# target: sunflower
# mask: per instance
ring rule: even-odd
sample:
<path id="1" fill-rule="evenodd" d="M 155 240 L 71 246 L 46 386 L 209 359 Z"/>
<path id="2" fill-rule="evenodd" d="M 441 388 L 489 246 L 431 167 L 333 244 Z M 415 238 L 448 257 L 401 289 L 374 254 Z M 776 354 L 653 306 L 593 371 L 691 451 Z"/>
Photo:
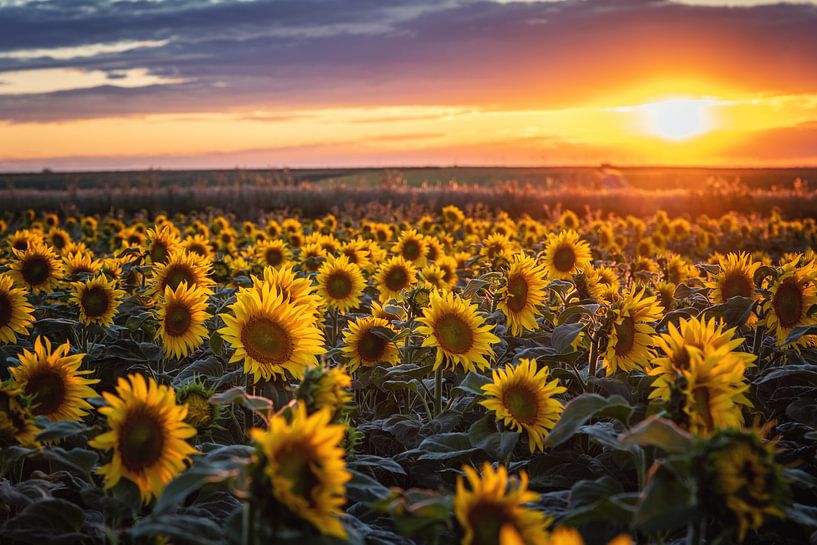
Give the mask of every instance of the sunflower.
<path id="1" fill-rule="evenodd" d="M 73 280 L 77 280 L 81 274 L 88 274 L 92 276 L 98 274 L 103 267 L 103 263 L 95 258 L 91 251 L 85 250 L 86 251 L 69 252 L 63 255 L 63 265 L 64 273 L 67 278 Z"/>
<path id="2" fill-rule="evenodd" d="M 365 241 L 361 240 L 355 240 L 342 244 L 339 250 L 340 255 L 345 255 L 351 264 L 355 264 L 362 270 L 367 270 L 371 264 L 368 253 L 369 249 Z"/>
<path id="3" fill-rule="evenodd" d="M 718 353 L 725 357 L 734 355 L 734 359 L 744 370 L 752 365 L 757 358 L 755 355 L 737 350 L 744 342 L 743 338 L 735 336 L 735 328 L 724 330 L 724 325 L 716 322 L 714 318 L 707 321 L 703 318 L 694 318 L 690 319 L 681 319 L 677 327 L 674 323 L 668 323 L 668 333 L 655 337 L 655 344 L 662 356 L 653 361 L 653 365 L 648 374 L 654 377 L 650 398 L 669 399 L 672 385 L 690 365 L 690 354 L 694 352 L 700 355 L 712 353 Z"/>
<path id="4" fill-rule="evenodd" d="M 323 299 L 316 293 L 316 289 L 309 278 L 299 277 L 292 267 L 283 267 L 279 268 L 265 267 L 262 280 L 252 275 L 253 287 L 261 293 L 265 283 L 273 286 L 287 299 L 293 303 L 307 308 L 310 313 L 322 317 Z"/>
<path id="5" fill-rule="evenodd" d="M 126 295 L 124 291 L 118 288 L 115 280 L 107 280 L 103 275 L 81 282 L 73 283 L 73 292 L 70 300 L 79 307 L 80 321 L 86 325 L 97 324 L 106 327 L 111 325 L 116 314 L 122 298 Z"/>
<path id="6" fill-rule="evenodd" d="M 24 394 L 20 386 L 11 380 L 0 382 L 0 448 L 18 444 L 23 446 L 32 447 L 37 445 L 36 438 L 40 431 L 34 422 L 34 416 L 31 411 L 31 399 Z"/>
<path id="7" fill-rule="evenodd" d="M 204 322 L 213 316 L 206 312 L 209 297 L 207 292 L 195 286 L 188 286 L 186 282 L 181 282 L 174 291 L 169 285 L 165 287 L 164 297 L 160 303 L 158 311 L 159 328 L 157 332 L 157 338 L 161 338 L 163 350 L 166 357 L 183 358 L 199 347 L 209 334 Z"/>
<path id="8" fill-rule="evenodd" d="M 263 474 L 277 503 L 287 508 L 292 514 L 305 520 L 322 533 L 344 539 L 347 533 L 339 520 L 343 513 L 341 509 L 345 501 L 345 484 L 352 476 L 346 469 L 343 450 L 339 445 L 346 434 L 345 425 L 331 424 L 332 414 L 327 408 L 307 416 L 305 407 L 299 403 L 293 411 L 291 423 L 282 415 L 276 415 L 271 418 L 268 430 L 252 429 L 250 434 L 257 447 L 257 465 Z"/>
<path id="9" fill-rule="evenodd" d="M 348 329 L 344 332 L 342 353 L 349 359 L 349 368 L 353 371 L 361 366 L 370 367 L 379 362 L 384 362 L 390 365 L 395 365 L 399 360 L 399 353 L 395 342 L 387 339 L 385 335 L 375 333 L 372 328 L 382 328 L 380 333 L 396 335 L 397 331 L 393 327 L 386 319 L 371 316 L 362 318 L 349 322 Z"/>
<path id="10" fill-rule="evenodd" d="M 148 229 L 146 237 L 146 247 L 145 252 L 148 263 L 166 263 L 169 258 L 171 253 L 180 244 L 180 238 L 178 233 L 171 224 L 167 223 Z"/>
<path id="11" fill-rule="evenodd" d="M 209 430 L 214 427 L 221 415 L 221 406 L 216 404 L 211 404 L 209 401 L 215 392 L 213 389 L 208 388 L 201 382 L 197 380 L 176 390 L 176 399 L 177 403 L 186 405 L 188 410 L 184 421 L 188 424 L 195 427 L 199 433 Z"/>
<path id="12" fill-rule="evenodd" d="M 64 230 L 56 227 L 49 230 L 49 231 L 46 235 L 45 240 L 54 247 L 60 254 L 72 241 L 71 236 Z"/>
<path id="13" fill-rule="evenodd" d="M 375 276 L 375 280 L 377 288 L 380 294 L 380 300 L 384 301 L 389 299 L 402 300 L 402 294 L 403 290 L 408 290 L 417 283 L 416 270 L 413 264 L 402 257 L 398 255 L 390 258 L 382 264 Z"/>
<path id="14" fill-rule="evenodd" d="M 662 309 L 655 296 L 646 296 L 643 288 L 638 291 L 632 290 L 624 294 L 621 300 L 614 305 L 612 312 L 613 319 L 603 363 L 606 374 L 610 375 L 620 370 L 627 372 L 643 368 L 652 358 L 654 354 L 652 347 L 655 330 L 646 322 L 654 322 L 661 317 Z"/>
<path id="15" fill-rule="evenodd" d="M 402 257 L 416 266 L 423 266 L 426 261 L 426 254 L 427 250 L 425 238 L 412 228 L 401 233 L 393 249 L 393 253 Z"/>
<path id="16" fill-rule="evenodd" d="M 512 335 L 519 336 L 525 331 L 535 331 L 537 327 L 536 318 L 542 314 L 540 307 L 544 304 L 547 283 L 546 278 L 547 273 L 542 265 L 531 257 L 524 254 L 518 254 L 513 260 L 507 273 L 505 285 L 499 292 L 500 299 L 497 306 L 505 315 L 507 326 Z"/>
<path id="17" fill-rule="evenodd" d="M 198 254 L 178 248 L 171 252 L 166 262 L 154 264 L 150 283 L 151 287 L 150 294 L 160 296 L 165 293 L 165 288 L 169 286 L 174 290 L 184 281 L 190 286 L 195 286 L 209 292 L 214 281 L 209 276 L 211 266 L 210 262 Z"/>
<path id="18" fill-rule="evenodd" d="M 557 234 L 551 233 L 548 237 L 544 257 L 545 265 L 549 278 L 556 279 L 569 280 L 573 273 L 586 267 L 591 264 L 591 251 L 587 242 L 580 240 L 579 234 L 572 230 L 568 230 Z"/>
<path id="19" fill-rule="evenodd" d="M 243 290 L 238 293 L 236 302 L 229 306 L 231 313 L 220 314 L 226 325 L 218 331 L 235 350 L 230 362 L 244 362 L 244 374 L 252 374 L 254 382 L 271 379 L 277 375 L 283 376 L 288 372 L 297 378 L 301 378 L 306 367 L 316 361 L 316 356 L 324 352 L 322 333 L 315 324 L 314 315 L 304 312 L 303 307 L 284 297 L 276 287 L 265 283 L 258 289 Z"/>
<path id="20" fill-rule="evenodd" d="M 744 424 L 743 407 L 750 407 L 751 403 L 746 396 L 749 386 L 744 375 L 745 367 L 743 361 L 733 353 L 724 353 L 713 351 L 702 353 L 695 351 L 689 351 L 689 364 L 687 369 L 681 372 L 674 389 L 680 393 L 682 414 L 680 416 L 681 424 L 692 433 L 700 435 L 708 435 L 718 429 L 739 428 Z"/>
<path id="21" fill-rule="evenodd" d="M 26 229 L 13 232 L 6 239 L 11 250 L 25 251 L 30 246 L 38 243 L 43 244 L 42 234 L 36 231 Z"/>
<path id="22" fill-rule="evenodd" d="M 291 254 L 285 242 L 281 240 L 270 240 L 260 242 L 255 246 L 254 253 L 255 260 L 262 265 L 275 268 L 279 268 L 288 264 L 291 258 Z"/>
<path id="23" fill-rule="evenodd" d="M 812 316 L 809 312 L 812 306 L 817 304 L 817 288 L 815 284 L 817 280 L 817 268 L 812 262 L 802 266 L 797 266 L 796 260 L 782 265 L 779 275 L 770 288 L 770 294 L 764 303 L 764 310 L 766 318 L 766 327 L 775 335 L 778 347 L 784 345 L 793 328 L 804 325 L 809 325 L 817 323 L 817 317 Z M 815 344 L 815 335 L 804 335 L 790 345 L 796 349 L 802 346 L 811 346 Z"/>
<path id="24" fill-rule="evenodd" d="M 562 403 L 553 398 L 557 395 L 566 392 L 566 388 L 559 385 L 558 378 L 548 382 L 549 369 L 543 366 L 538 372 L 536 360 L 522 358 L 517 366 L 510 366 L 500 370 L 492 370 L 492 382 L 482 387 L 488 398 L 480 403 L 496 414 L 496 418 L 515 431 L 525 431 L 528 435 L 530 451 L 545 449 L 543 441 L 549 431 L 553 428 L 563 409 Z"/>
<path id="25" fill-rule="evenodd" d="M 40 243 L 32 243 L 24 251 L 14 250 L 14 257 L 11 261 L 9 273 L 18 285 L 27 287 L 34 293 L 50 292 L 63 277 L 63 271 L 62 264 L 52 248 Z"/>
<path id="26" fill-rule="evenodd" d="M 489 235 L 482 243 L 480 250 L 480 255 L 486 257 L 489 261 L 511 252 L 513 245 L 506 235 L 496 234 Z"/>
<path id="27" fill-rule="evenodd" d="M 197 452 L 186 440 L 197 434 L 195 428 L 184 421 L 188 410 L 186 405 L 177 405 L 173 388 L 158 384 L 151 378 L 146 379 L 141 374 L 133 374 L 118 379 L 115 394 L 108 392 L 102 393 L 108 405 L 97 410 L 106 418 L 109 430 L 88 442 L 89 446 L 101 450 L 114 450 L 111 461 L 99 469 L 98 473 L 105 476 L 105 489 L 115 486 L 123 476 L 137 485 L 143 502 L 148 503 L 154 497 L 159 497 L 167 484 L 185 469 L 190 456 Z"/>
<path id="28" fill-rule="evenodd" d="M 790 490 L 783 474 L 783 469 L 775 460 L 774 443 L 764 443 L 758 431 L 724 430 L 714 435 L 696 460 L 697 469 L 701 475 L 699 497 L 702 504 L 713 513 L 726 512 L 726 516 L 737 522 L 738 542 L 742 542 L 748 530 L 758 530 L 769 517 L 783 518 L 785 506 L 790 502 Z"/>
<path id="29" fill-rule="evenodd" d="M 92 407 L 86 400 L 97 396 L 91 385 L 98 383 L 99 379 L 89 379 L 84 376 L 90 374 L 92 370 L 79 370 L 84 354 L 67 355 L 71 347 L 67 342 L 53 350 L 50 340 L 38 336 L 35 342 L 33 353 L 24 349 L 20 357 L 20 365 L 9 369 L 15 381 L 20 386 L 25 394 L 33 398 L 32 414 L 45 416 L 52 421 L 80 421 Z"/>
<path id="30" fill-rule="evenodd" d="M 0 272 L 0 343 L 14 343 L 17 335 L 27 335 L 34 320 L 34 309 L 27 300 L 27 289 L 14 287 L 12 276 Z"/>
<path id="31" fill-rule="evenodd" d="M 452 287 L 444 281 L 445 273 L 438 265 L 432 263 L 421 268 L 420 275 L 425 285 L 433 289 L 449 289 Z"/>
<path id="32" fill-rule="evenodd" d="M 592 265 L 580 270 L 573 274 L 571 280 L 575 288 L 575 294 L 580 301 L 589 300 L 603 300 L 608 287 L 602 283 L 601 276 Z"/>
<path id="33" fill-rule="evenodd" d="M 197 254 L 207 260 L 211 260 L 214 256 L 212 248 L 208 238 L 206 236 L 199 234 L 195 234 L 187 237 L 180 243 L 181 247 L 185 249 L 188 252 Z"/>
<path id="34" fill-rule="evenodd" d="M 329 256 L 319 269 L 317 278 L 318 284 L 318 293 L 328 305 L 342 312 L 352 310 L 359 305 L 361 296 L 365 287 L 365 281 L 359 267 L 351 263 L 344 254 L 339 257 Z"/>
<path id="35" fill-rule="evenodd" d="M 738 296 L 749 298 L 755 298 L 755 292 L 754 275 L 760 266 L 760 262 L 755 262 L 749 254 L 742 252 L 740 254 L 730 253 L 719 258 L 719 272 L 711 277 L 705 285 L 711 289 L 710 296 L 713 303 L 718 304 L 726 303 L 730 298 Z"/>
<path id="36" fill-rule="evenodd" d="M 464 465 L 465 481 L 460 475 L 457 479 L 456 492 L 454 499 L 454 511 L 457 520 L 464 531 L 460 545 L 504 545 L 509 544 L 544 545 L 548 543 L 546 529 L 550 522 L 543 513 L 523 506 L 538 499 L 538 495 L 528 490 L 528 480 L 526 472 L 521 472 L 518 478 L 509 476 L 505 467 L 499 466 L 495 471 L 487 461 L 482 467 L 481 475 L 472 467 Z M 466 488 L 465 480 L 470 487 Z"/>
<path id="37" fill-rule="evenodd" d="M 468 371 L 472 371 L 489 367 L 488 357 L 494 356 L 490 345 L 499 343 L 499 338 L 491 332 L 494 326 L 486 324 L 484 317 L 479 314 L 476 305 L 450 292 L 441 293 L 433 290 L 429 296 L 429 305 L 423 311 L 423 316 L 417 320 L 421 324 L 416 332 L 425 338 L 422 345 L 436 348 L 435 370 L 444 365 L 453 368 L 459 365 Z"/>
<path id="38" fill-rule="evenodd" d="M 309 414 L 326 408 L 334 415 L 338 414 L 352 398 L 349 390 L 351 386 L 351 378 L 344 367 L 328 367 L 320 365 L 314 367 L 310 367 L 305 371 L 304 376 L 296 391 L 295 397 L 307 406 Z"/>

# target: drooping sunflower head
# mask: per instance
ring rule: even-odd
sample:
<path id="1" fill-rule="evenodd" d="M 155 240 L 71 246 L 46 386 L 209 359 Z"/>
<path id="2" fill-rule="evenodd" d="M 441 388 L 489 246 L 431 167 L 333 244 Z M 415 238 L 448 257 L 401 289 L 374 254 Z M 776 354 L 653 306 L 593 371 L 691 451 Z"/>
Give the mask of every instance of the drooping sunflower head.
<path id="1" fill-rule="evenodd" d="M 183 281 L 173 290 L 169 285 L 165 287 L 164 296 L 160 303 L 158 310 L 159 328 L 157 332 L 157 338 L 161 338 L 164 354 L 168 357 L 183 358 L 199 347 L 209 334 L 204 322 L 212 316 L 206 311 L 208 303 L 209 294 L 201 288 L 194 286 L 189 286 Z"/>
<path id="2" fill-rule="evenodd" d="M 107 431 L 88 442 L 91 447 L 101 450 L 113 450 L 111 461 L 97 471 L 105 477 L 105 488 L 112 488 L 124 477 L 138 485 L 143 503 L 147 503 L 154 497 L 159 497 L 168 483 L 184 470 L 190 457 L 196 451 L 186 440 L 196 435 L 196 429 L 185 422 L 188 410 L 186 405 L 177 404 L 174 391 L 170 387 L 158 384 L 151 378 L 146 379 L 141 374 L 132 374 L 118 379 L 115 393 L 103 392 L 107 405 L 97 410 L 106 418 Z"/>
<path id="3" fill-rule="evenodd" d="M 643 288 L 639 290 L 634 289 L 623 294 L 622 298 L 614 304 L 612 311 L 612 320 L 603 364 L 605 370 L 608 375 L 620 370 L 627 372 L 642 368 L 651 361 L 654 354 L 652 347 L 655 330 L 649 323 L 656 321 L 661 317 L 662 309 L 655 296 L 646 296 Z"/>
<path id="4" fill-rule="evenodd" d="M 72 302 L 79 307 L 80 321 L 85 324 L 97 324 L 106 327 L 112 324 L 121 300 L 126 295 L 124 291 L 118 288 L 115 280 L 109 280 L 104 275 L 81 282 L 73 283 Z"/>
<path id="5" fill-rule="evenodd" d="M 34 423 L 34 416 L 31 411 L 31 399 L 25 395 L 21 387 L 12 380 L 0 383 L 0 448 L 15 445 L 30 446 L 36 446 L 36 437 L 40 430 Z"/>
<path id="6" fill-rule="evenodd" d="M 733 522 L 738 541 L 742 542 L 749 530 L 758 530 L 768 518 L 783 518 L 786 507 L 792 502 L 789 487 L 783 476 L 783 468 L 776 462 L 773 443 L 765 443 L 757 431 L 722 430 L 716 433 L 709 439 L 696 459 L 696 465 L 700 479 L 699 499 L 712 513 L 722 513 Z"/>
<path id="7" fill-rule="evenodd" d="M 351 399 L 351 394 L 349 390 L 351 386 L 351 378 L 343 367 L 328 367 L 321 365 L 307 368 L 301 382 L 296 391 L 295 397 L 305 404 L 309 413 L 327 409 L 334 415 L 340 413 Z"/>
<path id="8" fill-rule="evenodd" d="M 549 278 L 567 280 L 577 271 L 585 268 L 591 264 L 591 252 L 588 243 L 580 239 L 579 234 L 571 230 L 566 230 L 557 234 L 551 233 L 548 237 L 544 257 L 544 262 Z"/>
<path id="9" fill-rule="evenodd" d="M 15 287 L 13 279 L 9 274 L 0 273 L 0 343 L 6 344 L 15 342 L 17 335 L 26 335 L 29 331 L 30 327 L 34 320 L 34 308 L 27 302 L 27 289 Z"/>
<path id="10" fill-rule="evenodd" d="M 186 282 L 188 286 L 194 286 L 209 291 L 214 281 L 209 276 L 211 266 L 210 262 L 198 254 L 186 251 L 182 248 L 177 248 L 171 252 L 166 262 L 154 264 L 150 281 L 151 293 L 160 296 L 165 292 L 167 286 L 175 290 L 182 282 Z"/>
<path id="11" fill-rule="evenodd" d="M 91 385 L 98 383 L 98 379 L 84 378 L 93 371 L 80 369 L 84 354 L 69 355 L 70 346 L 68 342 L 53 349 L 49 339 L 37 336 L 33 352 L 24 349 L 20 357 L 20 365 L 9 369 L 15 381 L 32 400 L 32 412 L 36 415 L 42 415 L 53 421 L 67 420 L 72 421 L 82 420 L 89 410 L 93 407 L 86 400 L 97 396 Z"/>
<path id="12" fill-rule="evenodd" d="M 350 322 L 343 336 L 343 353 L 349 360 L 349 368 L 353 371 L 361 366 L 370 367 L 379 362 L 383 362 L 394 366 L 399 360 L 399 353 L 395 342 L 391 339 L 398 333 L 386 319 L 372 316 L 370 317 L 363 317 Z"/>
<path id="13" fill-rule="evenodd" d="M 797 261 L 792 261 L 782 266 L 779 274 L 770 289 L 770 295 L 764 302 L 764 309 L 766 317 L 766 325 L 775 335 L 779 346 L 784 345 L 789 334 L 794 327 L 805 325 L 817 324 L 817 318 L 809 313 L 811 307 L 817 303 L 817 268 L 812 262 L 798 267 Z M 804 335 L 788 346 L 797 349 L 802 346 L 810 346 L 817 342 L 814 335 Z"/>
<path id="14" fill-rule="evenodd" d="M 217 404 L 213 404 L 209 402 L 210 398 L 214 395 L 215 391 L 207 386 L 198 380 L 176 389 L 176 399 L 178 404 L 183 404 L 187 406 L 187 414 L 185 418 L 186 423 L 196 428 L 198 433 L 203 433 L 213 428 L 216 424 L 221 415 L 222 407 Z"/>
<path id="15" fill-rule="evenodd" d="M 342 512 L 341 508 L 345 502 L 345 484 L 352 476 L 346 469 L 343 449 L 339 446 L 346 432 L 346 426 L 331 423 L 332 413 L 327 408 L 308 415 L 302 403 L 294 408 L 291 422 L 282 415 L 272 416 L 268 430 L 253 429 L 250 434 L 256 444 L 256 473 L 259 477 L 254 489 L 275 499 L 272 504 L 267 504 L 267 508 L 277 515 L 281 505 L 293 515 L 306 521 L 322 533 L 343 539 L 347 534 L 341 522 Z"/>
<path id="16" fill-rule="evenodd" d="M 170 256 L 171 252 L 179 246 L 180 240 L 179 233 L 171 223 L 167 222 L 147 230 L 145 248 L 145 254 L 148 263 L 166 263 Z"/>
<path id="17" fill-rule="evenodd" d="M 297 378 L 301 378 L 306 367 L 316 361 L 316 356 L 324 352 L 323 335 L 316 325 L 314 313 L 304 312 L 304 307 L 284 297 L 275 286 L 265 283 L 259 289 L 249 289 L 238 291 L 236 302 L 229 306 L 230 313 L 220 314 L 226 325 L 218 332 L 235 350 L 230 362 L 243 362 L 245 373 L 253 376 L 254 382 L 271 379 L 276 376 L 285 376 L 287 372 Z"/>
<path id="18" fill-rule="evenodd" d="M 499 338 L 491 332 L 494 326 L 486 323 L 484 318 L 478 311 L 477 305 L 473 304 L 450 292 L 433 291 L 429 295 L 429 305 L 423 311 L 423 315 L 419 320 L 418 334 L 424 336 L 423 345 L 436 348 L 435 370 L 443 365 L 452 368 L 460 366 L 467 370 L 483 369 L 489 366 L 488 358 L 494 354 L 491 345 L 499 342 Z"/>
<path id="19" fill-rule="evenodd" d="M 14 256 L 10 264 L 11 268 L 9 272 L 17 285 L 26 287 L 34 293 L 42 293 L 51 291 L 63 277 L 63 268 L 60 260 L 55 253 L 53 249 L 40 243 L 32 243 L 24 251 L 14 250 Z"/>
<path id="20" fill-rule="evenodd" d="M 580 301 L 589 300 L 600 300 L 604 298 L 604 294 L 606 290 L 606 286 L 601 281 L 601 276 L 592 265 L 578 271 L 572 275 L 571 280 L 575 288 L 575 295 Z"/>
<path id="21" fill-rule="evenodd" d="M 382 264 L 375 277 L 376 284 L 379 291 L 381 300 L 392 299 L 401 300 L 403 290 L 407 290 L 416 284 L 416 270 L 413 264 L 402 257 L 398 255 L 390 258 Z"/>
<path id="22" fill-rule="evenodd" d="M 545 301 L 547 281 L 545 268 L 534 259 L 526 254 L 517 254 L 511 264 L 505 279 L 505 286 L 497 293 L 501 297 L 498 307 L 505 315 L 507 326 L 513 335 L 519 335 L 526 331 L 534 331 L 537 327 L 536 318 L 542 314 L 541 307 Z"/>
<path id="23" fill-rule="evenodd" d="M 564 405 L 554 397 L 566 391 L 559 383 L 557 379 L 548 382 L 549 370 L 545 365 L 539 370 L 535 360 L 521 359 L 518 365 L 492 371 L 492 382 L 482 387 L 488 398 L 480 403 L 488 409 L 496 413 L 496 418 L 512 429 L 527 432 L 531 452 L 544 449 L 544 439 L 555 424 L 562 412 Z"/>
<path id="24" fill-rule="evenodd" d="M 318 284 L 318 293 L 328 305 L 342 312 L 346 312 L 355 308 L 360 304 L 360 298 L 365 287 L 365 281 L 359 267 L 349 262 L 345 254 L 339 257 L 329 256 L 319 269 L 317 278 Z"/>
<path id="25" fill-rule="evenodd" d="M 464 466 L 465 479 L 458 476 L 454 501 L 454 510 L 456 518 L 463 531 L 462 545 L 499 545 L 507 543 L 520 543 L 528 545 L 546 545 L 548 542 L 546 529 L 550 522 L 543 513 L 525 507 L 524 504 L 534 502 L 539 495 L 528 490 L 528 477 L 523 471 L 518 477 L 509 477 L 506 468 L 500 465 L 496 470 L 487 462 L 482 466 L 480 474 L 471 466 Z"/>
<path id="26" fill-rule="evenodd" d="M 444 281 L 445 273 L 437 264 L 432 263 L 421 268 L 420 275 L 421 279 L 424 285 L 428 286 L 431 289 L 449 289 L 452 287 Z"/>

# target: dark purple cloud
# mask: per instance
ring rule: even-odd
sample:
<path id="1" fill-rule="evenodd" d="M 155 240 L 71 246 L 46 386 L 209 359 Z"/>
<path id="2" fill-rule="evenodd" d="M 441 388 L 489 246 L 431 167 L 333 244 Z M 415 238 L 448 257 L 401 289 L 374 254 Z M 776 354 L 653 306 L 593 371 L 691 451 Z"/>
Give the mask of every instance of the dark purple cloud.
<path id="1" fill-rule="evenodd" d="M 115 115 L 326 106 L 386 104 L 470 104 L 488 108 L 560 106 L 636 86 L 643 80 L 674 76 L 700 77 L 748 91 L 798 93 L 817 92 L 817 31 L 817 7 L 810 5 L 773 5 L 744 8 L 688 6 L 661 0 L 569 0 L 557 2 L 499 4 L 494 2 L 459 0 L 349 0 L 222 1 L 180 0 L 160 2 L 97 0 L 45 0 L 14 6 L 0 4 L 0 53 L 16 50 L 68 47 L 128 40 L 167 40 L 167 45 L 75 59 L 0 59 L 0 73 L 24 69 L 70 67 L 100 70 L 115 74 L 131 68 L 146 68 L 154 75 L 184 79 L 186 83 L 129 89 L 112 86 L 39 95 L 0 96 L 0 120 L 42 121 Z"/>

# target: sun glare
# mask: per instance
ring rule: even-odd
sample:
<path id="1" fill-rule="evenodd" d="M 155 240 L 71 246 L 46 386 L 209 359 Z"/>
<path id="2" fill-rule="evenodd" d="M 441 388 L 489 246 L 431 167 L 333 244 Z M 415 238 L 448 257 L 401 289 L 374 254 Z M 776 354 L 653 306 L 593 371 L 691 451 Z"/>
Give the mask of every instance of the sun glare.
<path id="1" fill-rule="evenodd" d="M 681 98 L 666 100 L 643 105 L 641 109 L 645 116 L 644 122 L 647 131 L 663 138 L 671 140 L 683 140 L 691 138 L 712 130 L 712 121 L 710 113 L 711 100 L 703 99 L 686 99 Z"/>

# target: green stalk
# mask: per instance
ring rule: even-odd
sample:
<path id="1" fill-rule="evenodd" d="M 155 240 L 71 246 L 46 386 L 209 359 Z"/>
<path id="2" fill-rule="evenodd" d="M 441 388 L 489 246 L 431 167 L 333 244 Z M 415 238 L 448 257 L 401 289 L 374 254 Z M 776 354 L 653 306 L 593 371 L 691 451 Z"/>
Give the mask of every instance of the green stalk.
<path id="1" fill-rule="evenodd" d="M 434 416 L 438 416 L 441 412 L 442 408 L 442 368 L 438 368 L 435 372 L 435 378 L 434 401 Z"/>

